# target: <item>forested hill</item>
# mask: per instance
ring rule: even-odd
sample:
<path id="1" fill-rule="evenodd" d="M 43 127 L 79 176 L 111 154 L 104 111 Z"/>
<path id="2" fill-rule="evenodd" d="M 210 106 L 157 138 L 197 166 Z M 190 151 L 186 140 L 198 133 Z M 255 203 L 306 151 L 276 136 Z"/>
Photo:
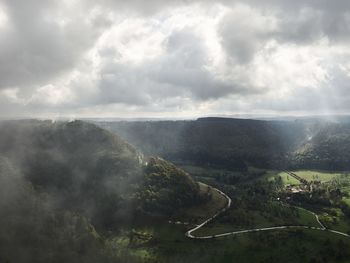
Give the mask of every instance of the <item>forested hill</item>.
<path id="1" fill-rule="evenodd" d="M 346 122 L 317 119 L 309 119 L 293 121 L 268 121 L 222 118 L 201 118 L 193 121 L 174 121 L 98 122 L 98 125 L 117 133 L 148 154 L 156 154 L 178 163 L 194 163 L 202 165 L 222 166 L 234 170 L 244 170 L 249 166 L 266 168 L 291 169 L 296 168 L 307 168 L 333 170 L 350 170 L 349 158 L 350 146 L 350 124 Z"/>
<path id="2" fill-rule="evenodd" d="M 300 168 L 307 168 L 329 170 L 350 170 L 350 123 L 340 123 L 326 124 L 322 125 L 314 135 L 309 137 L 305 142 L 293 155 L 293 163 Z"/>
<path id="3" fill-rule="evenodd" d="M 119 137 L 92 124 L 79 121 L 69 122 L 33 121 L 6 121 L 0 123 L 0 262 L 103 262 L 108 261 L 101 239 L 95 230 L 103 232 L 112 230 L 116 231 L 122 226 L 141 216 L 167 216 L 181 208 L 193 205 L 201 201 L 198 192 L 198 186 L 189 175 L 161 158 L 154 158 L 144 161 L 141 153 Z M 21 250 L 22 258 L 16 258 L 16 250 Z"/>
<path id="4" fill-rule="evenodd" d="M 141 149 L 148 154 L 157 154 L 176 162 L 192 162 L 200 164 L 208 164 L 225 167 L 238 170 L 245 169 L 247 165 L 266 167 L 281 167 L 285 164 L 288 153 L 298 148 L 306 136 L 306 130 L 304 124 L 299 122 L 266 121 L 222 118 L 202 118 L 194 121 L 167 121 L 133 122 L 100 122 L 99 125 L 119 134 L 131 143 Z"/>

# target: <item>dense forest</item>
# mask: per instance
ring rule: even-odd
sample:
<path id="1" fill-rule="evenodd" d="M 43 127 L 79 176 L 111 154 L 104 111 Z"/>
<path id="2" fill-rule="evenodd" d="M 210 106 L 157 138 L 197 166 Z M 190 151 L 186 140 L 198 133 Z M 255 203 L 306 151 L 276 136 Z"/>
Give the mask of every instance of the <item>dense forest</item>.
<path id="1" fill-rule="evenodd" d="M 323 125 L 321 129 L 316 133 L 308 138 L 307 142 L 300 147 L 293 155 L 293 162 L 301 168 L 307 168 L 329 170 L 350 170 L 350 123 L 329 123 Z"/>
<path id="2" fill-rule="evenodd" d="M 103 235 L 111 231 L 118 232 L 121 226 L 128 224 L 140 216 L 168 216 L 179 208 L 190 206 L 201 202 L 197 183 L 187 174 L 161 158 L 144 158 L 142 154 L 119 137 L 94 125 L 79 121 L 53 123 L 49 121 L 13 121 L 0 123 L 0 219 L 1 223 L 0 234 L 0 262 L 108 262 L 115 259 L 105 246 Z M 21 250 L 20 254 L 15 252 Z"/>
<path id="3" fill-rule="evenodd" d="M 220 118 L 201 118 L 193 121 L 175 121 L 95 122 L 101 126 L 115 132 L 146 153 L 160 155 L 176 163 L 190 163 L 228 168 L 232 170 L 244 171 L 250 166 L 263 168 L 286 169 L 309 168 L 331 170 L 343 170 L 350 169 L 349 155 L 350 149 L 350 139 L 349 135 L 350 127 L 349 122 L 334 122 L 323 120 L 269 121 Z"/>

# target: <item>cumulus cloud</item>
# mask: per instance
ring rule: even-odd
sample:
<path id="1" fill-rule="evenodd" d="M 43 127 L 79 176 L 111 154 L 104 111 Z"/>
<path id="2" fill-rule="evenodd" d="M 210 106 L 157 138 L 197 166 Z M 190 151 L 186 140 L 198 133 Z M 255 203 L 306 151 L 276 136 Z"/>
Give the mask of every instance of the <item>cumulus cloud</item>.
<path id="1" fill-rule="evenodd" d="M 153 0 L 145 2 L 140 0 L 122 1 L 88 1 L 0 0 L 0 107 L 3 116 L 37 116 L 56 115 L 127 116 L 162 115 L 166 117 L 217 114 L 267 112 L 277 114 L 284 112 L 312 113 L 323 112 L 349 112 L 350 98 L 347 94 L 350 72 L 349 62 L 350 4 L 347 0 L 329 1 L 325 0 L 297 1 L 258 0 L 212 1 L 203 0 L 193 1 L 167 1 Z"/>
<path id="2" fill-rule="evenodd" d="M 18 1 L 5 1 L 3 6 L 8 17 L 7 24 L 0 34 L 0 61 L 2 61 L 0 68 L 0 87 L 25 86 L 29 86 L 33 84 L 44 84 L 61 73 L 72 68 L 85 50 L 91 46 L 93 41 L 96 36 L 96 30 L 85 22 L 82 14 L 71 13 L 68 17 L 59 14 L 59 6 L 50 1 Z"/>

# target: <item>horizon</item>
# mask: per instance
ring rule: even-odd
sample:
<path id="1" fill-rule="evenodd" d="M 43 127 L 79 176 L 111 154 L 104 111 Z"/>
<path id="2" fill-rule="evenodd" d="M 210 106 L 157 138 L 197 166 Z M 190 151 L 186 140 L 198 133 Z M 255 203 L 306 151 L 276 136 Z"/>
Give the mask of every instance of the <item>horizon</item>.
<path id="1" fill-rule="evenodd" d="M 350 118 L 350 114 L 328 115 L 298 115 L 300 116 L 292 115 L 284 115 L 280 116 L 276 115 L 260 115 L 248 114 L 226 115 L 221 115 L 206 115 L 183 118 L 179 117 L 178 118 L 174 117 L 173 118 L 169 117 L 105 117 L 101 116 L 89 117 L 74 117 L 70 116 L 48 117 L 33 117 L 29 116 L 9 117 L 0 117 L 0 121 L 22 120 L 61 121 L 74 121 L 79 120 L 83 121 L 110 122 L 126 122 L 161 121 L 195 121 L 201 119 L 211 119 L 211 118 L 239 120 L 252 120 L 275 121 L 285 121 L 308 120 L 320 120 L 334 122 L 340 121 L 344 121 L 344 119 Z"/>

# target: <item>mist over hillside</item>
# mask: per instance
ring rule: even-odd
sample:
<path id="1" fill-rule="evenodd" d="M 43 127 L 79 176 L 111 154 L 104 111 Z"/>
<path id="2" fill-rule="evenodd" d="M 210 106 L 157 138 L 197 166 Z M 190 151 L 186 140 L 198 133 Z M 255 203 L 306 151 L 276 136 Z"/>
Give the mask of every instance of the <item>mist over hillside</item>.
<path id="1" fill-rule="evenodd" d="M 166 217 L 178 210 L 201 202 L 198 192 L 198 186 L 189 175 L 164 160 L 157 158 L 145 158 L 139 151 L 117 136 L 92 124 L 79 121 L 69 122 L 29 121 L 8 121 L 0 123 L 0 224 L 0 262 L 107 262 L 117 260 L 106 249 L 103 238 L 97 232 L 104 234 L 111 230 L 117 231 L 124 225 L 128 226 L 139 217 L 156 216 Z M 22 250 L 20 258 L 16 256 L 16 249 Z"/>
<path id="2" fill-rule="evenodd" d="M 332 121 L 320 119 L 310 119 L 290 121 L 271 121 L 219 118 L 201 118 L 194 121 L 184 121 L 106 122 L 96 122 L 97 124 L 118 134 L 148 154 L 155 154 L 163 156 L 177 163 L 194 163 L 229 168 L 233 170 L 245 170 L 249 166 L 254 166 L 264 168 L 284 169 L 301 167 L 306 168 L 332 169 L 345 170 L 350 168 L 347 156 L 350 149 L 350 142 L 347 135 L 349 130 L 347 121 Z"/>
<path id="3" fill-rule="evenodd" d="M 99 0 L 0 0 L 0 263 L 303 263 L 350 263 L 350 0 L 217 0 Z"/>
<path id="4" fill-rule="evenodd" d="M 316 132 L 313 133 L 313 135 L 308 137 L 306 141 L 293 155 L 293 162 L 301 168 L 308 168 L 328 170 L 350 170 L 350 124 L 346 122 L 344 123 L 326 123 L 318 127 Z"/>
<path id="5" fill-rule="evenodd" d="M 274 210 L 267 204 L 277 194 L 276 189 L 281 189 L 282 180 L 260 182 L 272 169 L 281 170 L 293 168 L 335 170 L 349 169 L 350 127 L 348 123 L 317 121 L 268 121 L 214 118 L 203 118 L 193 121 L 101 122 L 99 127 L 94 124 L 81 121 L 61 122 L 30 120 L 6 121 L 0 122 L 0 243 L 0 260 L 7 262 L 145 262 L 145 257 L 133 253 L 143 241 L 148 251 L 159 251 L 161 257 L 170 258 L 172 254 L 163 245 L 169 241 L 159 242 L 159 238 L 167 238 L 173 229 L 173 218 L 181 217 L 184 221 L 174 221 L 187 229 L 189 224 L 198 225 L 198 218 L 208 219 L 208 211 L 222 211 L 228 200 L 203 183 L 199 184 L 190 175 L 167 160 L 188 168 L 197 179 L 224 188 L 234 201 L 235 216 L 243 219 L 248 210 L 263 207 Z M 348 211 L 339 189 L 335 189 L 332 195 L 344 213 Z M 143 234 L 142 229 L 152 226 L 162 233 Z M 179 243 L 179 237 L 175 237 L 173 246 Z M 122 245 L 121 240 L 128 240 L 128 245 Z M 157 254 L 152 262 L 158 262 Z M 167 231 L 162 232 L 165 223 Z M 185 232 L 180 232 L 182 239 Z"/>

